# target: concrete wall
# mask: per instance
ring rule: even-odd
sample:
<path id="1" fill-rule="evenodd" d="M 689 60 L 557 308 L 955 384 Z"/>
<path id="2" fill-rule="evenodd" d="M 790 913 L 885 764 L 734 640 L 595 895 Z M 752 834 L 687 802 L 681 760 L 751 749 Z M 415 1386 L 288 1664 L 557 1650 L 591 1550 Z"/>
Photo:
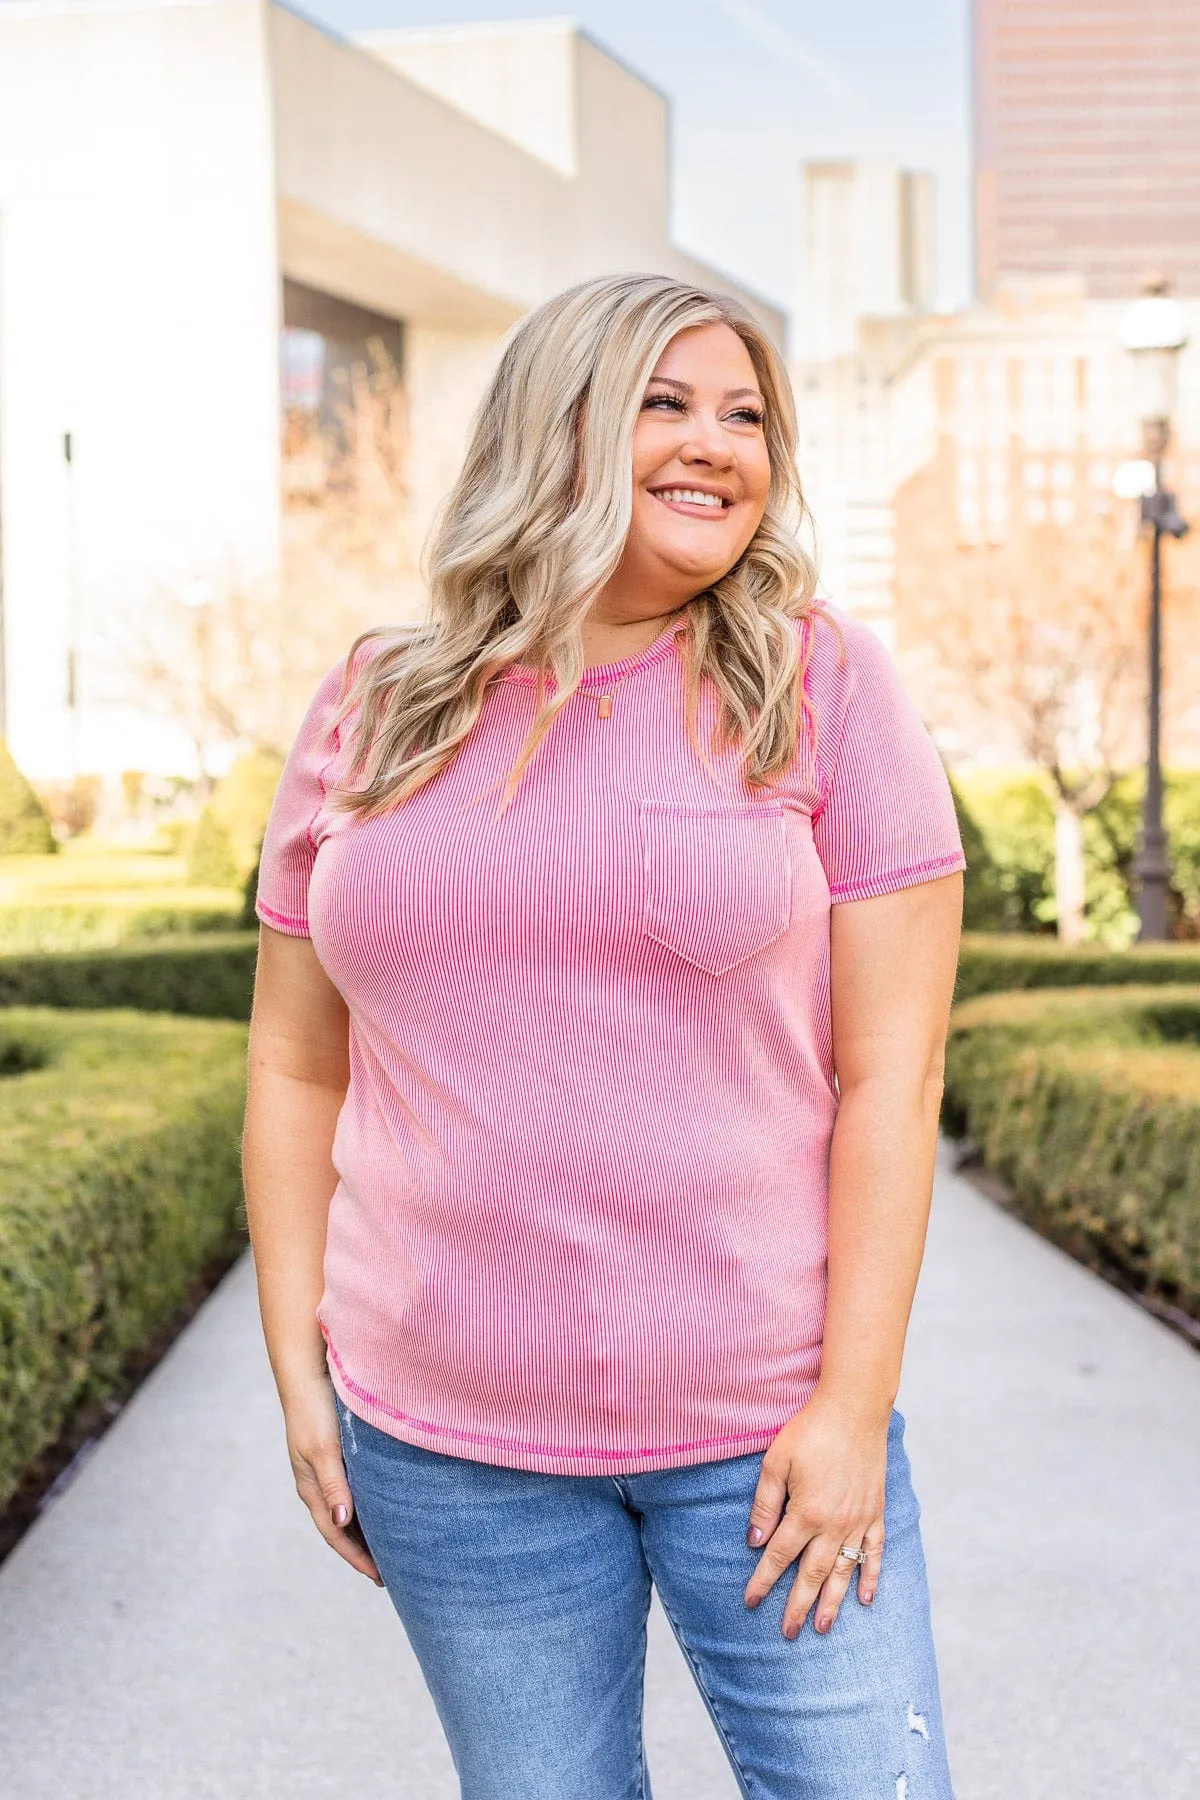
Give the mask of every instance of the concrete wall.
<path id="1" fill-rule="evenodd" d="M 668 114 L 664 98 L 568 24 L 455 27 L 430 32 L 378 31 L 343 45 L 281 8 L 271 14 L 275 82 L 281 261 L 287 276 L 406 320 L 406 376 L 414 447 L 410 531 L 419 540 L 459 466 L 468 422 L 492 369 L 504 331 L 529 308 L 568 284 L 605 272 L 649 268 L 733 292 L 751 305 L 777 342 L 782 338 L 782 316 L 726 277 L 677 251 L 668 236 Z"/>
<path id="2" fill-rule="evenodd" d="M 187 580 L 240 576 L 274 564 L 278 515 L 278 292 L 264 13 L 258 0 L 215 0 L 175 6 L 0 4 L 0 504 L 3 513 L 10 743 L 20 763 L 42 776 L 68 776 L 76 754 L 84 767 L 188 766 L 189 746 L 173 729 L 120 704 L 124 612 Z M 65 703 L 72 589 L 79 611 L 82 707 L 76 745 Z M 73 465 L 62 455 L 65 432 L 73 434 Z"/>
<path id="3" fill-rule="evenodd" d="M 327 286 L 364 306 L 441 330 L 502 330 L 524 311 L 571 282 L 610 271 L 645 268 L 718 285 L 744 298 L 776 338 L 782 337 L 783 317 L 734 281 L 676 251 L 668 236 L 668 119 L 663 98 L 574 29 L 518 32 L 503 28 L 439 35 L 437 60 L 425 60 L 426 34 L 374 33 L 362 49 L 335 39 L 277 6 L 271 10 L 281 254 L 284 272 L 312 287 Z M 497 119 L 518 113 L 554 75 L 544 103 L 560 144 L 574 142 L 571 159 L 530 154 Z M 479 119 L 466 110 L 482 88 L 493 36 L 503 48 L 506 87 Z M 465 59 L 464 80 L 452 83 L 445 70 L 459 51 Z M 421 67 L 420 81 L 400 71 L 408 60 Z"/>
<path id="4" fill-rule="evenodd" d="M 401 73 L 566 176 L 577 173 L 579 157 L 576 31 L 566 20 L 548 20 L 496 25 L 451 25 L 425 30 L 383 30 L 355 34 L 354 41 Z"/>

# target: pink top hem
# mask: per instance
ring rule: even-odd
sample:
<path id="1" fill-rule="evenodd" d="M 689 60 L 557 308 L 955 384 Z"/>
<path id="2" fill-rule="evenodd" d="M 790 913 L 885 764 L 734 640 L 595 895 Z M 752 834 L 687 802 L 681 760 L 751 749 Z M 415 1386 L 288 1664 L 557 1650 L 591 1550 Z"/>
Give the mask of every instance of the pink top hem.
<path id="1" fill-rule="evenodd" d="M 309 928 L 307 919 L 293 917 L 277 912 L 260 899 L 256 899 L 256 911 L 259 917 L 276 929 L 288 935 L 309 936 Z"/>
<path id="2" fill-rule="evenodd" d="M 365 1392 L 346 1372 L 331 1341 L 326 1338 L 330 1379 L 348 1409 L 365 1422 L 409 1445 L 441 1454 L 544 1473 L 595 1476 L 642 1473 L 766 1451 L 788 1418 L 806 1402 L 817 1385 L 814 1377 L 779 1424 L 735 1437 L 724 1437 L 652 1448 L 623 1449 L 569 1448 L 512 1441 L 445 1428 L 402 1414 Z"/>
<path id="3" fill-rule="evenodd" d="M 831 902 L 836 904 L 876 897 L 952 873 L 966 870 L 966 857 L 960 852 L 884 874 L 867 881 L 831 888 L 830 893 Z"/>

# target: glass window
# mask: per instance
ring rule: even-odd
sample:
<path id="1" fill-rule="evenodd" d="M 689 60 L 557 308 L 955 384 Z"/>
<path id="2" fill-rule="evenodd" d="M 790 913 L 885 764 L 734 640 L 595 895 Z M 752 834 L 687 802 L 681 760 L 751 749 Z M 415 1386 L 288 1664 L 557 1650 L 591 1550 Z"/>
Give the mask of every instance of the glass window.
<path id="1" fill-rule="evenodd" d="M 281 334 L 281 401 L 284 409 L 311 412 L 319 410 L 324 395 L 325 377 L 325 340 L 318 332 L 300 328 L 285 328 Z"/>

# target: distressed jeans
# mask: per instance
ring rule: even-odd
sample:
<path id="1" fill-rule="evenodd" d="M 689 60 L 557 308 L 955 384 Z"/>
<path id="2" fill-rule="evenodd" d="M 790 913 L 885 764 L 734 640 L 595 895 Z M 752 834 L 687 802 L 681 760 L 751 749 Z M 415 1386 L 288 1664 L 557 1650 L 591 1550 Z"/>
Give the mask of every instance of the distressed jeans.
<path id="1" fill-rule="evenodd" d="M 756 1454 L 619 1478 L 548 1475 L 444 1455 L 405 1444 L 357 1417 L 335 1396 L 348 1479 L 361 1526 L 432 1694 L 457 1768 L 463 1800 L 650 1800 L 642 1732 L 643 1676 L 650 1588 L 656 1589 L 743 1793 L 754 1800 L 953 1800 L 944 1742 L 919 1518 L 898 1411 L 890 1422 L 885 1521 L 887 1537 L 878 1592 L 870 1607 L 859 1604 L 853 1581 L 830 1633 L 819 1637 L 810 1624 L 791 1642 L 780 1631 L 790 1574 L 751 1612 L 741 1596 L 759 1554 L 746 1546 L 747 1521 L 762 1459 Z"/>

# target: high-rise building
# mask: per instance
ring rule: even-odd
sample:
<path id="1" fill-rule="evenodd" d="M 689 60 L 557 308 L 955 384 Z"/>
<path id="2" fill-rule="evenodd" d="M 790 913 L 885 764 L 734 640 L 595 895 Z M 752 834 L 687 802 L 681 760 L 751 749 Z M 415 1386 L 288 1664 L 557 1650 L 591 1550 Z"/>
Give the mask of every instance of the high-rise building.
<path id="1" fill-rule="evenodd" d="M 891 630 L 893 557 L 885 390 L 888 349 L 894 333 L 932 310 L 934 276 L 934 186 L 931 174 L 904 170 L 880 159 L 809 162 L 802 168 L 802 247 L 793 317 L 793 367 L 799 403 L 801 472 L 815 519 L 825 590 L 889 639 Z"/>
<path id="2" fill-rule="evenodd" d="M 1085 276 L 1092 297 L 1133 295 L 1151 270 L 1167 274 L 1180 294 L 1200 294 L 1200 140 L 1196 127 L 1200 77 L 1200 0 L 974 0 L 975 261 L 978 292 L 986 298 L 1003 275 L 1072 272 Z"/>
<path id="3" fill-rule="evenodd" d="M 887 317 L 930 310 L 933 302 L 934 262 L 933 227 L 934 186 L 931 174 L 904 170 L 881 159 L 808 162 L 802 168 L 802 247 L 794 316 L 793 356 L 806 363 L 855 353 L 859 320 L 864 317 Z"/>

